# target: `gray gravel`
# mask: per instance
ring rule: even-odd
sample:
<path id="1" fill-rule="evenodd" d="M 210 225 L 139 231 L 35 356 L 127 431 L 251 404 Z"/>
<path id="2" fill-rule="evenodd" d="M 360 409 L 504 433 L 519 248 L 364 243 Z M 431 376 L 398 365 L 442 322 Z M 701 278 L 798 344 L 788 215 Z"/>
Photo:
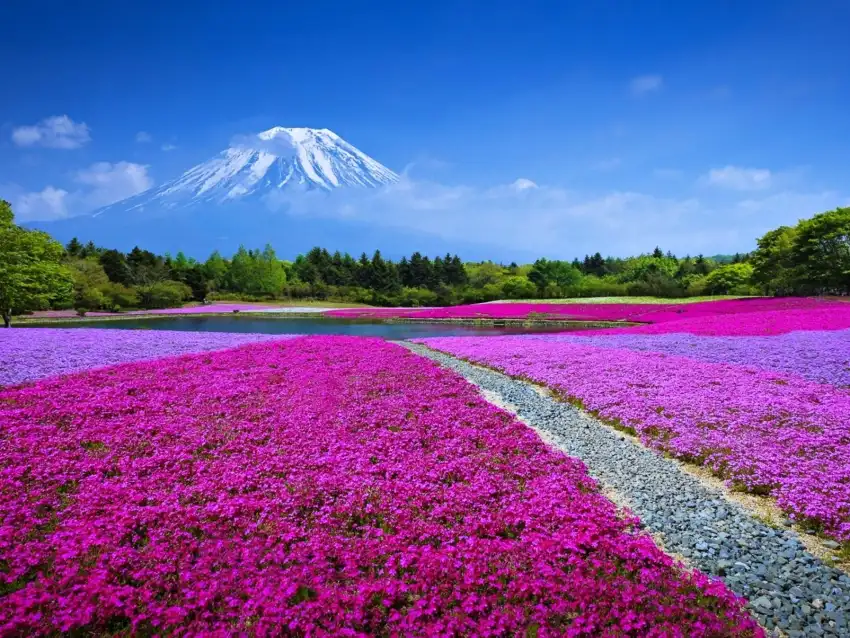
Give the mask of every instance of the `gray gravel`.
<path id="1" fill-rule="evenodd" d="M 748 600 L 751 612 L 772 634 L 792 636 L 850 636 L 850 576 L 827 565 L 805 550 L 794 531 L 772 528 L 681 469 L 677 463 L 639 445 L 573 407 L 543 395 L 528 384 L 433 351 L 419 344 L 400 344 L 455 371 L 484 390 L 494 393 L 551 444 L 585 463 L 590 474 L 615 493 L 617 502 L 630 508 L 667 551 L 684 558 L 689 565 L 722 579 L 730 589 Z"/>

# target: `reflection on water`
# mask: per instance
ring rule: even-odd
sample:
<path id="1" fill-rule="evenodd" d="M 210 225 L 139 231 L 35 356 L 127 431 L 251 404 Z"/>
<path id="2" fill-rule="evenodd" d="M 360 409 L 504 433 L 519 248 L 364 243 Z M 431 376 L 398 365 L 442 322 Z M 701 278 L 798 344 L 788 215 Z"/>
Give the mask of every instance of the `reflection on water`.
<path id="1" fill-rule="evenodd" d="M 333 319 L 293 318 L 265 318 L 252 316 L 224 317 L 213 316 L 199 317 L 182 316 L 178 317 L 140 319 L 128 319 L 55 324 L 55 327 L 172 330 L 214 332 L 237 332 L 279 334 L 335 334 L 376 337 L 394 340 L 444 336 L 478 336 L 558 332 L 585 328 L 558 326 L 547 327 L 535 326 L 479 326 L 442 323 L 378 323 Z"/>

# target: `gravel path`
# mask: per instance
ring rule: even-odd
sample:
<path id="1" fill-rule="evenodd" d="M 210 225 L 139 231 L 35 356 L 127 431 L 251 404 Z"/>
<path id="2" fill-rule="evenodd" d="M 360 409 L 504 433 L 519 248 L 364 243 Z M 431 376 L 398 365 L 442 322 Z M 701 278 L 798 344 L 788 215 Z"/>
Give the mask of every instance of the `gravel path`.
<path id="1" fill-rule="evenodd" d="M 485 391 L 485 395 L 508 407 L 543 436 L 548 443 L 581 460 L 617 503 L 629 507 L 669 553 L 680 556 L 691 566 L 721 578 L 736 593 L 748 599 L 752 613 L 768 630 L 781 630 L 777 635 L 798 636 L 850 636 L 850 576 L 827 565 L 805 550 L 795 532 L 785 529 L 776 529 L 756 519 L 744 509 L 682 470 L 677 463 L 633 442 L 575 408 L 544 395 L 530 385 L 431 350 L 419 344 L 400 343 L 411 350 L 456 371 Z"/>

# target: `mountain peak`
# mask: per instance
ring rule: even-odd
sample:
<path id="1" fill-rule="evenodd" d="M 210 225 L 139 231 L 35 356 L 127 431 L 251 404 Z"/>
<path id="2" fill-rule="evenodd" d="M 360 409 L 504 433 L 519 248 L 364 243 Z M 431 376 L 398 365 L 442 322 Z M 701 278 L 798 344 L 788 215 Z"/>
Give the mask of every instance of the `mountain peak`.
<path id="1" fill-rule="evenodd" d="M 296 143 L 299 143 L 313 139 L 320 138 L 328 138 L 332 140 L 341 140 L 339 136 L 327 128 L 319 129 L 303 127 L 293 127 L 291 128 L 276 126 L 257 134 L 257 138 L 264 140 L 269 140 L 283 136 L 287 137 Z"/>
<path id="2" fill-rule="evenodd" d="M 235 139 L 229 147 L 208 161 L 195 166 L 176 179 L 95 212 L 94 217 L 106 213 L 144 209 L 151 205 L 173 208 L 187 207 L 198 203 L 211 204 L 262 196 L 285 189 L 332 190 L 345 187 L 374 188 L 397 182 L 399 176 L 328 129 L 275 127 L 256 134 Z"/>

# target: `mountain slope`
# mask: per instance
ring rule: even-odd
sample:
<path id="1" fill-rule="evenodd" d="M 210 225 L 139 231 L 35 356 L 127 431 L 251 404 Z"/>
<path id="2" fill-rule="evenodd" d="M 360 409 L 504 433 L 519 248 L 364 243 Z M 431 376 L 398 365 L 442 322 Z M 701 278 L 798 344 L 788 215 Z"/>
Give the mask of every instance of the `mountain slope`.
<path id="1" fill-rule="evenodd" d="M 329 207 L 340 202 L 331 196 L 344 197 L 395 183 L 398 175 L 328 130 L 277 127 L 239 140 L 211 160 L 195 166 L 176 179 L 89 214 L 50 222 L 33 222 L 27 226 L 45 230 L 64 243 L 75 237 L 107 247 L 128 251 L 137 245 L 159 253 L 180 251 L 197 258 L 206 258 L 214 248 L 230 255 L 241 243 L 255 248 L 270 242 L 281 256 L 289 259 L 317 245 L 354 254 L 381 249 L 385 255 L 396 258 L 417 250 L 429 254 L 459 252 L 471 260 L 493 255 L 489 249 L 472 238 L 463 242 L 449 241 L 439 236 L 401 229 L 391 223 L 374 224 L 351 218 L 344 219 L 293 212 L 300 197 L 309 198 L 311 210 L 320 210 L 325 199 Z"/>
<path id="2" fill-rule="evenodd" d="M 213 158 L 190 169 L 176 179 L 96 211 L 91 216 L 96 217 L 106 214 L 124 214 L 153 207 L 172 208 L 214 203 L 221 204 L 244 199 L 256 199 L 276 191 L 319 190 L 329 191 L 343 187 L 374 188 L 397 182 L 398 175 L 327 129 L 275 127 L 253 136 L 242 138 Z"/>

